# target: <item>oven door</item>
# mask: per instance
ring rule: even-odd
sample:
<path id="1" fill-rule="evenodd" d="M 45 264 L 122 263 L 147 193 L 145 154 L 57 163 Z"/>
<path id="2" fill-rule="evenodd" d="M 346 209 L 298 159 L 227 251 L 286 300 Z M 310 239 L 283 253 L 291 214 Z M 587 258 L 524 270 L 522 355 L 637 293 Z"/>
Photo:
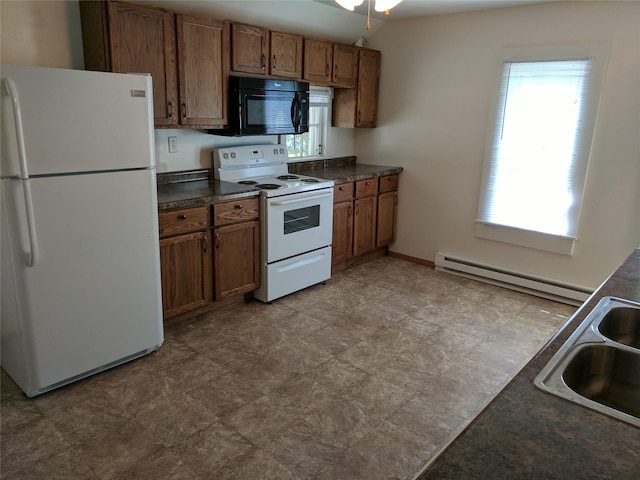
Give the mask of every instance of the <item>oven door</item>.
<path id="1" fill-rule="evenodd" d="M 330 245 L 332 237 L 333 199 L 333 187 L 283 196 L 265 198 L 264 223 L 262 227 L 263 239 L 263 254 L 266 258 L 266 262 L 270 263 Z"/>

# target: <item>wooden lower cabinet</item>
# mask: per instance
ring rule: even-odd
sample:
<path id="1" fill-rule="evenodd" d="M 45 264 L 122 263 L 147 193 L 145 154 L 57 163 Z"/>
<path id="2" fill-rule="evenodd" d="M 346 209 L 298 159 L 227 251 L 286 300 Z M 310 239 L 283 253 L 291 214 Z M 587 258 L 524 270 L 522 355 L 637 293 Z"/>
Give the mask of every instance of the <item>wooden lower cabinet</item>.
<path id="1" fill-rule="evenodd" d="M 259 221 L 250 221 L 214 228 L 214 255 L 215 299 L 219 300 L 254 290 L 259 287 Z"/>
<path id="2" fill-rule="evenodd" d="M 359 198 L 354 201 L 354 216 L 353 239 L 353 255 L 356 256 L 360 255 L 376 248 L 376 228 L 377 206 L 377 196 L 368 196 L 370 197 Z"/>
<path id="3" fill-rule="evenodd" d="M 381 193 L 378 197 L 376 247 L 381 247 L 389 244 L 395 241 L 396 225 L 396 209 L 398 196 L 396 191 Z"/>
<path id="4" fill-rule="evenodd" d="M 164 318 L 168 318 L 206 305 L 212 302 L 212 295 L 211 280 L 212 276 L 211 237 L 210 231 L 201 231 L 160 239 L 160 250 L 161 276 Z"/>
<path id="5" fill-rule="evenodd" d="M 352 256 L 353 234 L 353 201 L 350 200 L 333 204 L 333 225 L 332 248 L 332 262 L 338 262 L 344 261 Z"/>
<path id="6" fill-rule="evenodd" d="M 395 240 L 396 226 L 396 220 L 399 174 L 393 174 L 371 179 L 367 179 L 335 185 L 334 190 L 332 253 L 332 271 L 337 272 L 363 261 L 367 261 L 379 253 L 384 254 L 384 249 Z"/>
<path id="7" fill-rule="evenodd" d="M 213 204 L 214 244 L 214 289 L 216 301 L 255 290 L 259 287 L 259 201 L 257 197 L 252 197 Z"/>

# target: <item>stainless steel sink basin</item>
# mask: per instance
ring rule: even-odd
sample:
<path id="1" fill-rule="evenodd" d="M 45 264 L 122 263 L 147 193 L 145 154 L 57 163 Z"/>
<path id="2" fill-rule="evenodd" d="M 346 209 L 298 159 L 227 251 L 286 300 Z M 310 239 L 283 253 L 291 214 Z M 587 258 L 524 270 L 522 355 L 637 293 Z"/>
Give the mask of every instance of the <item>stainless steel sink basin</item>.
<path id="1" fill-rule="evenodd" d="M 597 326 L 598 331 L 604 336 L 616 342 L 636 348 L 640 350 L 640 308 L 624 307 L 616 307 L 607 312 Z"/>
<path id="2" fill-rule="evenodd" d="M 534 382 L 537 387 L 569 400 L 640 427 L 640 303 L 614 297 L 604 297 L 589 314 L 538 375 Z"/>
<path id="3" fill-rule="evenodd" d="M 565 384 L 579 395 L 592 400 L 607 407 L 615 409 L 640 419 L 640 355 L 610 346 L 594 345 L 588 345 L 578 349 L 562 373 L 562 378 Z"/>

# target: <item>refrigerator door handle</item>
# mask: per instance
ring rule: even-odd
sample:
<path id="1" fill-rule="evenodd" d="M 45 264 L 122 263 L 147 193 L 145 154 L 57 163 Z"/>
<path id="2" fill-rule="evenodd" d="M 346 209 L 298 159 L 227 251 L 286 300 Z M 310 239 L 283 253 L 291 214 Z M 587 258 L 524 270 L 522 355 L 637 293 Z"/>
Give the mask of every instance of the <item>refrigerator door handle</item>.
<path id="1" fill-rule="evenodd" d="M 3 78 L 3 84 L 11 100 L 15 125 L 17 143 L 20 168 L 20 177 L 23 181 L 23 188 L 30 248 L 30 254 L 28 260 L 28 265 L 32 267 L 37 264 L 38 256 L 38 245 L 37 241 L 32 197 L 28 172 L 24 138 L 24 132 L 22 120 L 20 103 L 15 84 L 10 78 Z"/>

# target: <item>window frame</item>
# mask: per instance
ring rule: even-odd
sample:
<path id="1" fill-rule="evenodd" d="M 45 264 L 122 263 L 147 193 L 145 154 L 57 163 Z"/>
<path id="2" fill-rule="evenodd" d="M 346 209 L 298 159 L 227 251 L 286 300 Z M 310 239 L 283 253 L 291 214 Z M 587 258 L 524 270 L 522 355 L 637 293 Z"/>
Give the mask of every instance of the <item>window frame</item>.
<path id="1" fill-rule="evenodd" d="M 329 129 L 331 125 L 333 90 L 331 87 L 324 87 L 310 86 L 310 104 L 309 121 L 311 122 L 312 115 L 311 108 L 319 108 L 323 109 L 322 113 L 322 117 L 319 122 L 319 132 L 317 137 L 320 141 L 320 153 L 317 152 L 317 145 L 314 149 L 315 153 L 314 155 L 295 157 L 288 157 L 287 163 L 291 163 L 323 159 L 326 155 Z M 288 135 L 282 135 L 279 143 L 286 145 Z M 313 95 L 313 90 L 320 94 L 320 97 Z M 319 99 L 322 103 L 318 103 L 314 98 Z"/>
<path id="2" fill-rule="evenodd" d="M 572 255 L 579 230 L 581 207 L 583 202 L 589 163 L 596 125 L 598 109 L 603 90 L 610 48 L 610 44 L 582 44 L 580 45 L 524 47 L 514 47 L 502 49 L 497 70 L 499 74 L 489 123 L 480 192 L 475 229 L 475 237 L 566 255 Z M 576 149 L 577 155 L 578 181 L 573 183 L 578 186 L 579 203 L 575 215 L 575 235 L 563 235 L 547 233 L 494 223 L 483 217 L 489 201 L 489 182 L 492 166 L 496 135 L 503 125 L 498 123 L 500 116 L 501 97 L 503 90 L 503 68 L 506 63 L 519 62 L 534 62 L 570 60 L 592 58 L 591 71 L 580 128 L 581 134 Z"/>

